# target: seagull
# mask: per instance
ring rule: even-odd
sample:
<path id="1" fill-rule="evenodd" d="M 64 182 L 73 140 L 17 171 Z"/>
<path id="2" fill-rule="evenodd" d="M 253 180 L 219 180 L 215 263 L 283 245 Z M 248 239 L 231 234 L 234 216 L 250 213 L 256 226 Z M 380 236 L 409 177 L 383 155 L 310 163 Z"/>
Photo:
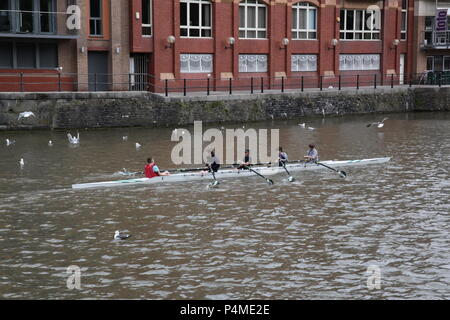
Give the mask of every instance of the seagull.
<path id="1" fill-rule="evenodd" d="M 305 123 L 301 123 L 297 125 L 301 126 L 303 128 L 305 128 Z"/>
<path id="2" fill-rule="evenodd" d="M 6 145 L 9 146 L 15 143 L 15 140 L 12 140 L 6 139 Z"/>
<path id="3" fill-rule="evenodd" d="M 50 140 L 49 139 L 48 146 L 53 146 L 53 142 Z"/>
<path id="4" fill-rule="evenodd" d="M 25 111 L 25 112 L 20 113 L 18 119 L 19 121 L 22 118 L 27 118 L 31 116 L 34 116 L 35 118 L 35 114 L 33 112 L 29 111 Z"/>
<path id="5" fill-rule="evenodd" d="M 74 144 L 79 144 L 80 140 L 79 133 L 78 131 L 77 136 L 77 137 L 72 136 L 69 132 L 67 135 L 69 142 L 69 143 Z"/>
<path id="6" fill-rule="evenodd" d="M 24 161 L 22 157 L 19 162 L 21 168 L 23 168 L 24 164 Z"/>
<path id="7" fill-rule="evenodd" d="M 327 88 L 329 89 L 333 89 L 333 86 L 331 85 Z"/>
<path id="8" fill-rule="evenodd" d="M 390 118 L 385 117 L 387 118 L 385 118 L 382 120 L 378 122 L 368 124 L 367 127 L 373 126 L 377 126 L 378 128 L 382 128 L 384 125 L 384 121 Z"/>
<path id="9" fill-rule="evenodd" d="M 141 147 L 141 144 L 137 143 L 135 145 L 137 150 L 138 149 Z"/>
<path id="10" fill-rule="evenodd" d="M 311 130 L 315 130 L 315 128 L 311 127 L 307 127 L 307 129 Z"/>
<path id="11" fill-rule="evenodd" d="M 127 141 L 128 140 L 128 136 L 124 136 L 122 137 L 123 141 Z"/>
<path id="12" fill-rule="evenodd" d="M 123 240 L 128 238 L 132 236 L 128 234 L 123 234 L 121 233 L 117 230 L 116 230 L 114 235 L 114 239 L 117 240 Z"/>

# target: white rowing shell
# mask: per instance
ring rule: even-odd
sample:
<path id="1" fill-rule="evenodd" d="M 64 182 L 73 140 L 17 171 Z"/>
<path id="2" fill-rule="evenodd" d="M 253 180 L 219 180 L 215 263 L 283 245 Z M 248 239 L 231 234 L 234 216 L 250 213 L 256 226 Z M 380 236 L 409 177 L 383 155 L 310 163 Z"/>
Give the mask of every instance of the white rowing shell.
<path id="1" fill-rule="evenodd" d="M 210 172 L 204 171 L 194 172 L 177 173 L 167 176 L 159 176 L 152 178 L 143 178 L 120 180 L 79 184 L 73 184 L 71 188 L 77 189 L 134 185 L 147 184 L 177 182 L 204 180 L 211 181 L 213 178 Z M 386 157 L 384 158 L 364 159 L 360 160 L 326 161 L 321 161 L 321 163 L 333 168 L 345 166 L 355 166 L 373 164 L 379 164 L 387 162 L 392 158 Z M 216 179 L 235 178 L 254 176 L 256 176 L 256 174 L 249 170 L 223 169 L 215 173 Z M 288 163 L 286 166 L 289 172 L 306 171 L 323 169 L 328 170 L 327 168 L 313 163 L 309 164 L 301 163 Z M 269 176 L 281 173 L 286 173 L 283 167 L 276 166 L 272 167 L 252 167 L 253 170 L 264 176 Z"/>

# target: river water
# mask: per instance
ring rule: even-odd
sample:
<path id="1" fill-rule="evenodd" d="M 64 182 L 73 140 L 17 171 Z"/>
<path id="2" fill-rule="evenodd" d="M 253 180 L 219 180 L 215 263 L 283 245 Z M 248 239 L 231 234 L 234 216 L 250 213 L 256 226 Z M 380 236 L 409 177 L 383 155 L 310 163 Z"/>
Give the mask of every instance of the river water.
<path id="1" fill-rule="evenodd" d="M 68 144 L 65 131 L 38 131 L 0 132 L 0 297 L 34 299 L 89 299 L 93 298 L 160 299 L 450 299 L 450 173 L 450 113 L 413 113 L 407 114 L 389 114 L 384 128 L 367 128 L 366 124 L 384 117 L 379 115 L 353 116 L 247 123 L 246 128 L 279 128 L 281 144 L 292 159 L 302 158 L 310 142 L 316 143 L 322 159 L 357 159 L 393 156 L 387 164 L 344 168 L 348 175 L 346 179 L 327 169 L 298 174 L 294 183 L 287 182 L 287 175 L 271 176 L 275 183 L 270 187 L 260 177 L 223 180 L 217 189 L 208 189 L 204 181 L 88 190 L 71 190 L 71 184 L 115 179 L 122 168 L 140 172 L 148 155 L 156 156 L 160 168 L 171 168 L 170 153 L 174 143 L 169 140 L 173 128 L 144 129 L 130 128 L 80 131 L 80 145 L 74 148 Z M 69 289 L 67 268 L 73 265 L 81 268 L 80 289 Z M 133 237 L 123 241 L 112 240 L 116 229 L 129 231 Z M 299 121 L 317 129 L 307 130 L 298 126 Z M 225 124 L 225 128 L 241 128 L 243 124 Z M 16 140 L 14 145 L 6 147 L 5 138 Z M 21 158 L 26 162 L 22 170 L 18 164 Z M 142 143 L 141 149 L 136 151 L 135 142 Z"/>

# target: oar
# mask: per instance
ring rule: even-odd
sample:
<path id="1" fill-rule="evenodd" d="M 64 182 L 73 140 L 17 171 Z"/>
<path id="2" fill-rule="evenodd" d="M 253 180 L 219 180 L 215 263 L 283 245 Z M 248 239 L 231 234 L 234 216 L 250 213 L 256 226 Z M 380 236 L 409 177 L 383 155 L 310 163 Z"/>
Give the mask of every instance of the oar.
<path id="1" fill-rule="evenodd" d="M 272 180 L 267 178 L 254 170 L 247 166 L 245 167 L 244 168 L 249 170 L 266 180 L 266 181 L 269 185 L 273 185 L 275 183 Z"/>
<path id="2" fill-rule="evenodd" d="M 212 167 L 210 165 L 209 170 L 211 173 L 214 179 L 214 181 L 209 184 L 208 187 L 214 187 L 218 185 L 219 183 L 220 182 L 216 179 L 213 169 L 212 171 Z"/>
<path id="3" fill-rule="evenodd" d="M 284 161 L 279 161 L 281 162 L 283 167 L 289 176 L 288 179 L 289 182 L 291 182 L 295 181 L 295 178 L 292 176 L 291 175 L 287 169 L 285 165 Z"/>
<path id="4" fill-rule="evenodd" d="M 347 175 L 345 171 L 340 171 L 331 167 L 328 166 L 322 163 L 318 162 L 315 162 L 319 165 L 321 165 L 325 167 L 338 173 L 342 178 L 346 178 Z"/>

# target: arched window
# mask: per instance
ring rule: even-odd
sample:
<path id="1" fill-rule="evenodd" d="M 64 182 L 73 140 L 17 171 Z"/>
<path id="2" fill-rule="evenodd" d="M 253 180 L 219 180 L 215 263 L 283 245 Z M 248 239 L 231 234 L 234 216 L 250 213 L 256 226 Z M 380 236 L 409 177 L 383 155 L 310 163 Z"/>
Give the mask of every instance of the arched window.
<path id="1" fill-rule="evenodd" d="M 292 39 L 317 39 L 317 8 L 313 5 L 306 2 L 300 2 L 292 5 Z"/>
<path id="2" fill-rule="evenodd" d="M 212 3 L 208 0 L 180 0 L 180 33 L 181 37 L 212 37 Z"/>
<path id="3" fill-rule="evenodd" d="M 253 39 L 258 38 L 263 39 L 267 37 L 267 8 L 266 4 L 256 0 L 242 0 L 239 5 L 239 37 L 245 39 Z"/>

